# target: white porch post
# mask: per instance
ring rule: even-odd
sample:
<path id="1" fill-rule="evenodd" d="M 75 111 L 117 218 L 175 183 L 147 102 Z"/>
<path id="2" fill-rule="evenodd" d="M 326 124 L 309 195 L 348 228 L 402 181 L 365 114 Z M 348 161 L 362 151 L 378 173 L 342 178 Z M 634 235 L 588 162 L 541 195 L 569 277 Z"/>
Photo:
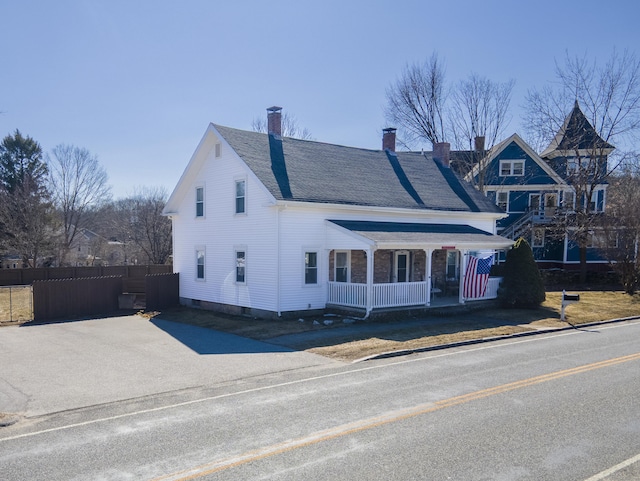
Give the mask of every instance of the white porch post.
<path id="1" fill-rule="evenodd" d="M 461 267 L 459 290 L 459 304 L 465 304 L 464 295 L 464 286 L 468 261 L 469 250 L 461 251 L 461 257 L 462 257 L 460 265 Z"/>
<path id="2" fill-rule="evenodd" d="M 426 257 L 425 268 L 425 278 L 427 281 L 427 287 L 426 306 L 429 307 L 431 299 L 431 288 L 432 290 L 431 277 L 432 262 L 431 255 L 431 249 L 424 249 Z"/>
<path id="3" fill-rule="evenodd" d="M 366 316 L 368 316 L 372 310 L 373 306 L 373 291 L 374 269 L 374 249 L 369 248 L 365 251 L 367 262 L 367 277 L 366 312 Z"/>

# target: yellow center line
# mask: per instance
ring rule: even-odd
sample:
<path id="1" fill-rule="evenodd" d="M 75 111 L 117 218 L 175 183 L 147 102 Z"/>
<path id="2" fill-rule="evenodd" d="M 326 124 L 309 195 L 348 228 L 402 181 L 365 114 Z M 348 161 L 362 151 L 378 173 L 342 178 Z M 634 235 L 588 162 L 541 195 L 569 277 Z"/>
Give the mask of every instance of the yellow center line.
<path id="1" fill-rule="evenodd" d="M 572 368 L 541 375 L 481 390 L 435 402 L 423 404 L 366 419 L 345 424 L 324 430 L 299 438 L 286 441 L 250 451 L 240 455 L 205 464 L 186 470 L 156 478 L 151 481 L 188 481 L 269 457 L 370 429 L 392 423 L 481 399 L 519 389 L 571 376 L 640 359 L 640 352 L 629 355 Z"/>

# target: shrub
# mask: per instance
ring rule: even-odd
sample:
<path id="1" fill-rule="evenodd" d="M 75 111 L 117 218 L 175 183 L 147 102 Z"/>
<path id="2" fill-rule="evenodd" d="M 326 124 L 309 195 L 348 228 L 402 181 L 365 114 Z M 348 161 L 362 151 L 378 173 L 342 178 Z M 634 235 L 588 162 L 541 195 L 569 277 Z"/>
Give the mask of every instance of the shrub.
<path id="1" fill-rule="evenodd" d="M 535 262 L 531 248 L 524 238 L 519 238 L 511 249 L 507 254 L 504 266 L 504 275 L 502 284 L 498 291 L 498 297 L 501 303 L 506 307 L 520 307 L 531 308 L 539 306 L 546 298 L 544 286 L 541 274 Z"/>

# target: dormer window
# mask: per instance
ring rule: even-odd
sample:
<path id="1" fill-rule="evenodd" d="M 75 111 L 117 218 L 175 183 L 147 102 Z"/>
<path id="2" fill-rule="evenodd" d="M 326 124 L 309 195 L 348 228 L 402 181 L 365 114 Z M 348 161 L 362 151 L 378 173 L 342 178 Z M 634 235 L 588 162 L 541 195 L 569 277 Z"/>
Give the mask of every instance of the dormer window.
<path id="1" fill-rule="evenodd" d="M 569 158 L 567 161 L 567 174 L 571 175 L 580 171 L 584 172 L 592 169 L 596 166 L 591 164 L 591 158 L 587 156 L 576 158 Z"/>
<path id="2" fill-rule="evenodd" d="M 524 176 L 524 160 L 500 160 L 500 176 Z"/>

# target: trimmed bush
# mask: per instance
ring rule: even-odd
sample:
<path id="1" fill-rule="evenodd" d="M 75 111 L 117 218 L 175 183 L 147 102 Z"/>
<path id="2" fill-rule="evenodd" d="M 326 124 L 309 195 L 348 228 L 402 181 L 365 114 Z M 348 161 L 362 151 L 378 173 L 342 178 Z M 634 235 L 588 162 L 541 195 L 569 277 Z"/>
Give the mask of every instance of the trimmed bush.
<path id="1" fill-rule="evenodd" d="M 523 238 L 519 238 L 515 243 L 511 250 L 507 252 L 506 261 L 504 265 L 503 281 L 498 291 L 498 297 L 502 305 L 506 307 L 518 307 L 531 308 L 539 306 L 545 300 L 546 296 L 542 277 L 534 259 L 532 251 L 527 241 Z"/>

